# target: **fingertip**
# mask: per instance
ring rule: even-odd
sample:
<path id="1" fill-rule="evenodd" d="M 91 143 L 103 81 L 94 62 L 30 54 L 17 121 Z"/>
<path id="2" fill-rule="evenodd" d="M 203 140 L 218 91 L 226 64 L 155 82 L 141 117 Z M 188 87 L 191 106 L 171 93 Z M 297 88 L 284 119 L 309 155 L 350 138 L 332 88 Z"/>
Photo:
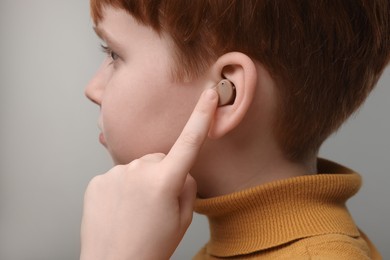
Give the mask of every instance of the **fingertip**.
<path id="1" fill-rule="evenodd" d="M 207 89 L 204 93 L 205 98 L 210 101 L 216 101 L 218 99 L 218 95 L 215 89 Z"/>
<path id="2" fill-rule="evenodd" d="M 201 112 L 207 114 L 211 116 L 214 112 L 214 108 L 215 110 L 217 107 L 219 96 L 218 98 L 218 93 L 213 89 L 206 89 L 202 94 L 195 109 L 195 111 Z"/>

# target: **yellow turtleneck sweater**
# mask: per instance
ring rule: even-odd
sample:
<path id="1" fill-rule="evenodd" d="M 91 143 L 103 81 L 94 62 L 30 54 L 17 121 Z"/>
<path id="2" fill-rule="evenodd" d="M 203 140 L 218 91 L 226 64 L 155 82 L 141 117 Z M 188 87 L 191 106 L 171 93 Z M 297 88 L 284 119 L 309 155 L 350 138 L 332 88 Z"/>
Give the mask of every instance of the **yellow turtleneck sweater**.
<path id="1" fill-rule="evenodd" d="M 358 191 L 361 185 L 361 177 L 349 169 L 326 160 L 319 159 L 318 169 L 321 174 L 303 176 L 272 182 L 235 193 L 208 199 L 197 199 L 195 206 L 195 211 L 208 217 L 210 226 L 210 240 L 206 245 L 194 258 L 195 260 L 228 258 L 229 259 L 333 259 L 353 260 L 368 259 L 381 259 L 380 255 L 373 244 L 367 238 L 356 226 L 345 205 L 346 201 Z"/>

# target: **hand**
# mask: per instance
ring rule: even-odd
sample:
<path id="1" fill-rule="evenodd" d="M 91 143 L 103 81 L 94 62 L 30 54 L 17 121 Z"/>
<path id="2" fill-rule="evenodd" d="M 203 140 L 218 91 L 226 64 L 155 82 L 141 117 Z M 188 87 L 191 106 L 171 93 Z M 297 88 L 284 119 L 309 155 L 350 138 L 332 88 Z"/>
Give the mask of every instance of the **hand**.
<path id="1" fill-rule="evenodd" d="M 116 259 L 169 259 L 180 242 L 192 220 L 193 208 L 196 192 L 196 184 L 189 172 L 208 133 L 218 100 L 218 96 L 214 90 L 208 90 L 203 93 L 190 118 L 179 137 L 168 154 L 149 154 L 126 165 L 116 166 L 105 174 L 94 177 L 89 184 L 85 193 L 84 208 L 81 229 L 81 251 L 80 260 Z"/>

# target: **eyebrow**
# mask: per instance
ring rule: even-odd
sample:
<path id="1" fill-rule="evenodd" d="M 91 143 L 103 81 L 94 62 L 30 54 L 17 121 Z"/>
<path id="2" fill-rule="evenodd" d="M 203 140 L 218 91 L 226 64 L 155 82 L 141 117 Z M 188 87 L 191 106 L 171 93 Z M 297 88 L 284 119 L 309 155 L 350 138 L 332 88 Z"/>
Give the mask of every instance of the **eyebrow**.
<path id="1" fill-rule="evenodd" d="M 94 26 L 93 25 L 93 29 L 98 37 L 102 40 L 110 44 L 115 46 L 119 46 L 119 43 L 116 41 L 111 37 L 102 29 L 98 27 Z"/>
<path id="2" fill-rule="evenodd" d="M 95 26 L 93 26 L 93 29 L 96 34 L 100 39 L 104 40 L 105 37 L 106 39 L 105 35 L 104 31 L 103 31 L 97 27 Z"/>

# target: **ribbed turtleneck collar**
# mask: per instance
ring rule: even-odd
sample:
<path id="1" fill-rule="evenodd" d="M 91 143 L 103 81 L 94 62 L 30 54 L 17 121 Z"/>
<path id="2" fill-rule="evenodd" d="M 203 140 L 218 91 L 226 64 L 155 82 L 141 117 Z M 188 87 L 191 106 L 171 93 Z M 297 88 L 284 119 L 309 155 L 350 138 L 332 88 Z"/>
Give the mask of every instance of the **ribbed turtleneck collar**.
<path id="1" fill-rule="evenodd" d="M 335 232 L 352 236 L 359 236 L 359 232 L 345 206 L 345 202 L 358 191 L 361 185 L 361 177 L 349 169 L 326 160 L 318 159 L 318 166 L 319 174 L 298 177 L 277 181 L 227 195 L 208 199 L 196 199 L 195 212 L 208 216 L 210 227 L 210 240 L 206 247 L 208 253 L 215 256 L 224 257 L 247 254 L 278 246 L 300 238 Z"/>

